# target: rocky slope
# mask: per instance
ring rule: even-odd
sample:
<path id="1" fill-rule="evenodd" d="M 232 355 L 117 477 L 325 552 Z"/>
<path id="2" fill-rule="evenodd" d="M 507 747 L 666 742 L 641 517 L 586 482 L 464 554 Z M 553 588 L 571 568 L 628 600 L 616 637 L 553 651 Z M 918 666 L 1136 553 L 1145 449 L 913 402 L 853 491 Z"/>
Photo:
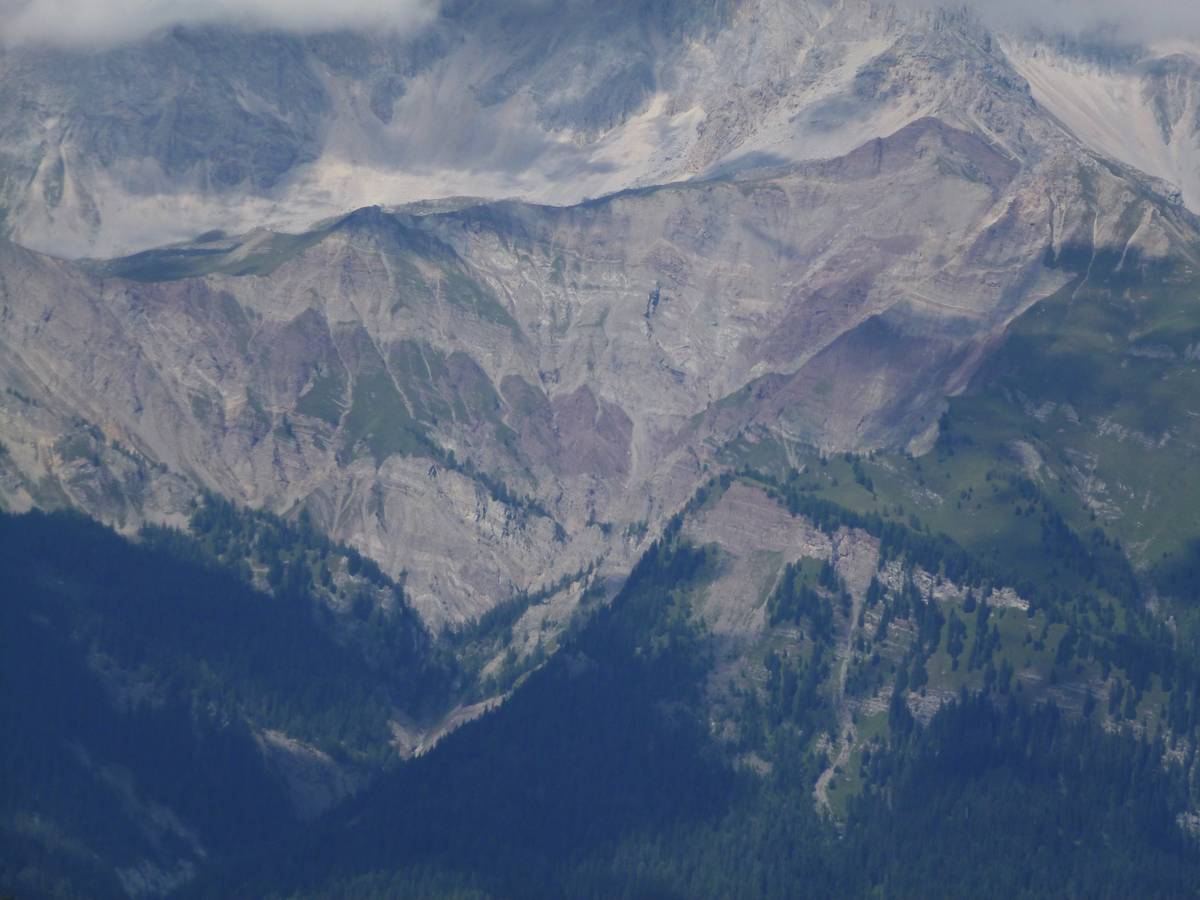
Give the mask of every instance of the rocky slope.
<path id="1" fill-rule="evenodd" d="M 1197 117 L 1197 101 L 1200 89 L 1200 48 L 1186 40 L 1147 47 L 1091 45 L 1042 37 L 1009 38 L 1002 42 L 1006 56 L 1029 85 L 1038 104 L 1055 116 L 1094 151 L 1164 180 L 1174 195 L 1192 210 L 1200 209 L 1200 121 Z"/>
<path id="2" fill-rule="evenodd" d="M 190 528 L 199 546 L 154 530 L 139 550 L 99 531 L 82 535 L 107 565 L 57 557 L 53 539 L 10 558 L 29 604 L 6 607 L 23 654 L 50 646 L 97 698 L 87 733 L 29 703 L 15 710 L 50 743 L 108 748 L 42 767 L 34 736 L 17 748 L 35 787 L 71 772 L 97 813 L 124 797 L 124 847 L 100 847 L 83 868 L 130 894 L 157 895 L 234 856 L 207 791 L 172 793 L 171 784 L 208 782 L 104 742 L 167 683 L 179 694 L 139 726 L 206 759 L 207 728 L 234 741 L 227 763 L 263 790 L 268 830 L 316 816 L 369 783 L 386 789 L 311 839 L 314 885 L 326 845 L 357 859 L 361 822 L 377 822 L 363 865 L 426 864 L 419 837 L 435 818 L 451 834 L 523 843 L 502 819 L 528 780 L 626 828 L 659 826 L 655 802 L 692 808 L 694 781 L 772 777 L 843 824 L 915 733 L 964 690 L 1027 709 L 1044 700 L 1113 731 L 1166 735 L 1165 759 L 1195 781 L 1200 500 L 1191 489 L 1200 440 L 1200 318 L 1196 314 L 1195 69 L 1189 49 L 1100 51 L 1042 37 L 991 34 L 970 15 L 856 1 L 572 4 L 573 15 L 461 0 L 417 37 L 284 35 L 183 28 L 96 53 L 18 46 L 0 52 L 0 507 L 81 510 L 132 535 L 149 522 Z M 203 591 L 158 621 L 171 593 L 150 578 L 136 615 L 124 608 L 117 557 L 218 581 L 224 619 L 213 619 Z M 33 789 L 0 827 L 45 872 L 61 868 Z M 519 850 L 551 856 L 580 817 L 551 799 L 549 841 Z M 199 825 L 183 851 L 144 824 L 168 814 Z M 548 782 L 525 744 L 531 733 L 557 756 Z M 630 789 L 578 778 L 578 757 Z M 265 687 L 240 677 L 256 661 L 271 664 Z M 382 772 L 414 754 L 423 758 L 390 781 Z M 231 662 L 226 632 L 248 637 Z M 1195 797 L 1168 806 L 1190 822 Z M 643 810 L 621 803 L 662 790 Z"/>
<path id="3" fill-rule="evenodd" d="M 1085 157 L 1045 152 L 1023 162 L 973 134 L 924 119 L 839 159 L 628 193 L 566 209 L 505 203 L 417 215 L 369 208 L 297 237 L 259 232 L 93 265 L 68 264 L 5 244 L 2 265 L 6 497 L 16 507 L 62 499 L 130 527 L 145 518 L 171 520 L 197 486 L 284 513 L 304 505 L 321 526 L 409 578 L 414 601 L 430 622 L 463 621 L 518 590 L 533 590 L 602 558 L 620 572 L 644 535 L 690 495 L 717 448 L 753 423 L 793 441 L 835 449 L 928 444 L 946 397 L 961 389 L 1012 317 L 1063 285 L 1066 275 L 1047 265 L 1047 252 L 1102 245 L 1151 260 L 1189 242 L 1193 221 L 1129 178 Z"/>

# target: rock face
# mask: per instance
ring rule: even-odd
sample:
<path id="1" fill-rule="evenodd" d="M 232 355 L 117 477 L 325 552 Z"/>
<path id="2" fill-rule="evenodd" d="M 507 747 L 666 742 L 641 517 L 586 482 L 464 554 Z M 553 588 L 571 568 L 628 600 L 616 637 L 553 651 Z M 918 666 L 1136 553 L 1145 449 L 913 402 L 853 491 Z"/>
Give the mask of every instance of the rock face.
<path id="1" fill-rule="evenodd" d="M 1099 164 L 1052 152 L 1021 161 L 979 137 L 927 118 L 838 159 L 623 194 L 565 209 L 500 202 L 424 214 L 365 209 L 298 236 L 256 232 L 99 264 L 67 264 L 6 243 L 0 253 L 0 355 L 7 389 L 2 399 L 6 503 L 17 506 L 67 501 L 123 525 L 178 516 L 197 487 L 286 513 L 303 504 L 321 526 L 408 577 L 409 592 L 430 623 L 462 621 L 519 590 L 533 590 L 597 561 L 623 572 L 644 536 L 689 497 L 720 447 L 752 426 L 828 450 L 903 445 L 931 434 L 946 396 L 964 385 L 1008 320 L 1065 282 L 1046 260 L 1096 241 L 1152 256 L 1189 238 L 1191 219 Z"/>
<path id="2" fill-rule="evenodd" d="M 433 29 L 405 43 L 347 35 L 304 38 L 182 30 L 92 55 L 16 47 L 0 57 L 0 173 L 8 234 L 27 245 L 67 252 L 162 243 L 164 210 L 182 234 L 274 216 L 294 221 L 353 202 L 350 178 L 375 202 L 457 193 L 522 194 L 527 201 L 455 201 L 366 208 L 296 231 L 221 232 L 105 263 L 60 261 L 14 242 L 0 243 L 0 497 L 8 507 L 75 505 L 128 529 L 146 520 L 177 522 L 199 488 L 287 514 L 304 506 L 321 527 L 407 577 L 411 597 L 432 626 L 464 621 L 519 591 L 533 591 L 593 565 L 617 576 L 703 479 L 721 447 L 750 429 L 829 450 L 928 445 L 946 398 L 963 388 L 1011 319 L 1067 282 L 1060 259 L 1104 252 L 1148 261 L 1194 248 L 1195 221 L 1163 195 L 1163 183 L 1099 157 L 1066 128 L 1063 107 L 1047 112 L 1020 73 L 1033 70 L 966 15 L 908 11 L 851 0 L 835 4 L 744 2 L 586 5 L 569 18 L 451 3 Z M 1177 130 L 1190 103 L 1187 68 L 1163 70 L 1162 116 Z M 527 199 L 559 200 L 687 177 L 558 208 Z"/>
<path id="3" fill-rule="evenodd" d="M 1027 80 L 1038 104 L 1057 117 L 1092 150 L 1166 181 L 1169 192 L 1195 212 L 1200 207 L 1200 49 L 1185 43 L 1157 48 L 1125 47 L 1117 49 L 1042 39 L 1006 39 L 1004 50 L 1018 72 Z"/>

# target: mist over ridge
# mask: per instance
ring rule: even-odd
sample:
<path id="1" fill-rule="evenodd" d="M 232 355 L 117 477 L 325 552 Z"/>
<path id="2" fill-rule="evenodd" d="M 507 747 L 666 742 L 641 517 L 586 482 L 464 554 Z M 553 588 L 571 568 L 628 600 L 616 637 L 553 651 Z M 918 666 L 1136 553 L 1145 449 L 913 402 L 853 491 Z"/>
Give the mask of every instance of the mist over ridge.
<path id="1" fill-rule="evenodd" d="M 344 30 L 405 35 L 416 33 L 433 21 L 448 4 L 445 0 L 355 0 L 334 4 L 300 0 L 0 0 L 0 44 L 50 44 L 84 51 L 134 42 L 169 27 L 219 25 L 309 34 Z M 895 0 L 895 6 L 919 9 L 970 10 L 991 28 L 1018 32 L 1037 31 L 1123 43 L 1177 39 L 1191 40 L 1200 37 L 1200 5 L 1157 0 L 1135 3 L 1128 0 L 1032 0 Z M 501 0 L 491 6 L 533 10 L 548 16 L 577 15 L 580 7 L 600 5 L 598 0 Z M 816 7 L 847 6 L 847 0 L 817 0 Z M 647 9 L 659 5 L 647 0 Z M 888 3 L 874 4 L 885 9 Z"/>

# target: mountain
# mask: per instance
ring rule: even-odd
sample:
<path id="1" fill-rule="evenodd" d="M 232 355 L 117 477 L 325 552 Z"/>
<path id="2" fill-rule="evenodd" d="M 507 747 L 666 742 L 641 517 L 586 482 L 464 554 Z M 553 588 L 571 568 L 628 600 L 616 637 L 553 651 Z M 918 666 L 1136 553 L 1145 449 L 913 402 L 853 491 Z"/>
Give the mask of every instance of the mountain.
<path id="1" fill-rule="evenodd" d="M 935 882 L 949 893 L 977 896 L 1074 891 L 1091 896 L 1174 896 L 1188 891 L 1198 863 L 1193 841 L 1172 823 L 1185 814 L 1194 750 L 1150 741 L 1150 732 L 1194 728 L 1198 682 L 1193 656 L 1170 645 L 1129 586 L 1117 554 L 1073 553 L 1070 527 L 1054 528 L 1054 501 L 1032 494 L 1043 535 L 1038 554 L 993 537 L 965 550 L 909 514 L 862 514 L 828 499 L 843 477 L 861 497 L 883 500 L 882 460 L 838 457 L 782 479 L 754 471 L 715 479 L 698 493 L 637 565 L 614 602 L 595 612 L 499 711 L 462 728 L 432 752 L 384 779 L 271 862 L 256 860 L 197 885 L 200 896 L 273 889 L 305 895 L 625 896 L 792 896 L 799 880 L 817 893 L 924 895 Z M 991 474 L 1000 494 L 983 516 L 1013 515 L 1005 506 L 1029 492 L 1013 468 Z M 1013 567 L 990 552 L 1026 555 L 1030 581 L 1014 587 Z M 948 452 L 924 471 L 932 483 L 953 463 Z M 1172 686 L 1160 713 L 1158 684 Z"/>
<path id="2" fill-rule="evenodd" d="M 170 29 L 133 44 L 83 51 L 22 44 L 0 49 L 0 197 L 4 232 L 26 246 L 60 255 L 115 255 L 186 239 L 212 229 L 239 230 L 266 225 L 293 231 L 350 208 L 465 195 L 560 203 L 756 165 L 833 158 L 926 116 L 982 133 L 1012 154 L 1035 152 L 1047 140 L 1037 121 L 1049 111 L 1096 151 L 1173 182 L 1193 206 L 1195 47 L 1131 48 L 1111 61 L 1092 62 L 1075 47 L 1022 35 L 994 37 L 965 14 L 865 0 L 727 0 L 596 3 L 556 0 L 557 15 L 536 3 L 445 2 L 436 24 L 414 35 L 338 33 L 307 37 L 210 27 Z"/>
<path id="3" fill-rule="evenodd" d="M 989 28 L 970 12 L 865 2 L 661 2 L 489 4 L 460 0 L 419 33 L 302 35 L 220 26 L 170 28 L 133 43 L 86 50 L 15 44 L 0 51 L 0 525 L 13 591 L 5 603 L 6 772 L 20 773 L 0 807 L 0 886 L 35 895 L 364 896 L 789 896 L 802 881 L 820 895 L 892 894 L 1179 896 L 1197 877 L 1200 524 L 1195 499 L 1200 342 L 1194 47 L 1119 45 Z M 237 803 L 217 804 L 227 784 L 245 785 Z"/>
<path id="4" fill-rule="evenodd" d="M 1194 220 L 1098 162 L 1057 155 L 1025 167 L 977 137 L 927 118 L 833 161 L 638 191 L 568 208 L 493 203 L 419 214 L 366 209 L 299 236 L 258 232 L 146 253 L 101 265 L 64 264 L 11 245 L 4 251 L 3 359 L 11 380 L 5 432 L 14 505 L 61 495 L 111 521 L 175 520 L 196 486 L 281 512 L 304 506 L 322 529 L 379 560 L 393 576 L 406 569 L 414 602 L 430 622 L 464 621 L 511 593 L 535 589 L 600 559 L 626 570 L 642 536 L 671 514 L 703 478 L 715 450 L 750 426 L 770 428 L 786 440 L 837 450 L 930 445 L 947 396 L 963 389 L 1009 321 L 1069 278 L 1045 256 L 1090 251 L 1094 235 L 1145 261 L 1194 253 Z"/>
<path id="5" fill-rule="evenodd" d="M 1169 193 L 1193 210 L 1200 208 L 1200 186 L 1197 182 L 1200 124 L 1197 115 L 1197 76 L 1200 72 L 1200 53 L 1186 41 L 1152 46 L 1095 44 L 1036 36 L 1002 41 L 1006 56 L 1029 85 L 1038 104 L 1061 121 L 1092 150 L 1166 181 Z"/>
<path id="6" fill-rule="evenodd" d="M 0 516 L 5 582 L 1 713 L 5 735 L 0 880 L 23 895 L 159 896 L 190 881 L 213 859 L 264 846 L 358 790 L 395 748 L 410 754 L 405 726 L 435 718 L 452 670 L 405 604 L 401 589 L 315 535 L 213 504 L 197 512 L 194 525 L 203 542 L 162 530 L 145 531 L 137 547 L 78 514 Z M 218 547 L 230 552 L 241 543 L 259 551 L 239 553 L 240 567 L 270 561 L 258 590 L 213 559 Z M 312 579 L 313 564 L 325 577 Z"/>

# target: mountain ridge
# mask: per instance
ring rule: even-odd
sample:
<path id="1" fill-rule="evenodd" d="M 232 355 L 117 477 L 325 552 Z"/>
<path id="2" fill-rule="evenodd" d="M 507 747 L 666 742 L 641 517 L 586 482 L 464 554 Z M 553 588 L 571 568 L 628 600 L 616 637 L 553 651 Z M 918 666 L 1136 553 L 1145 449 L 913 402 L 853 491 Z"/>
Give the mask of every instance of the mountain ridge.
<path id="1" fill-rule="evenodd" d="M 566 204 L 629 187 L 709 175 L 769 157 L 787 162 L 842 156 L 862 143 L 930 114 L 986 131 L 1018 154 L 1048 140 L 1044 128 L 1033 141 L 1019 133 L 1039 120 L 1036 98 L 1004 50 L 1029 46 L 997 38 L 969 14 L 852 0 L 834 4 L 745 0 L 696 6 L 676 3 L 608 9 L 587 3 L 552 22 L 526 9 L 510 15 L 474 3 L 450 6 L 428 33 L 391 40 L 345 33 L 309 37 L 179 28 L 130 46 L 89 53 L 14 47 L 0 53 L 9 91 L 1 94 L 4 231 L 31 246 L 71 256 L 116 255 L 219 228 L 239 230 L 274 221 L 293 231 L 349 208 L 471 193 Z M 171 87 L 147 88 L 125 97 L 75 97 L 70 86 L 124 73 L 130 82 L 143 81 L 147 66 L 166 67 Z M 1170 106 L 1195 81 L 1180 71 L 1182 93 L 1165 83 L 1154 95 Z M 1155 164 L 1148 173 L 1175 179 L 1183 169 Z M 483 142 L 460 124 L 469 120 L 493 137 Z M 1145 165 L 1146 154 L 1116 152 L 1125 163 Z M 1049 104 L 1059 121 L 1078 125 L 1068 110 Z M 1091 140 L 1090 145 L 1110 154 L 1120 146 Z M 606 71 L 602 88 L 586 73 Z M 1034 57 L 1013 50 L 1021 65 Z"/>
<path id="2" fill-rule="evenodd" d="M 1195 71 L 1160 48 L 1100 49 L 989 30 L 970 12 L 851 1 L 573 4 L 574 16 L 460 0 L 415 38 L 182 27 L 94 53 L 18 47 L 0 55 L 0 526 L 20 591 L 4 605 L 13 693 L 0 706 L 22 738 L 5 751 L 29 783 L 0 796 L 0 880 L 38 894 L 393 896 L 789 895 L 802 877 L 830 893 L 916 893 L 934 883 L 977 894 L 1169 894 L 1197 872 L 1200 601 L 1200 407 L 1200 228 L 1187 182 Z M 262 805 L 243 847 L 212 784 L 228 777 Z M 84 718 L 48 714 L 72 696 L 92 698 Z M 1133 137 L 1115 142 L 1103 109 Z"/>
<path id="3" fill-rule="evenodd" d="M 584 535 L 584 548 L 562 562 L 563 573 L 619 547 L 588 522 L 613 520 L 619 530 L 647 518 L 647 508 L 621 510 L 621 488 L 596 479 L 651 477 L 678 435 L 730 435 L 754 420 L 779 427 L 794 440 L 851 449 L 933 433 L 944 395 L 958 391 L 1003 323 L 1062 284 L 1062 276 L 1042 266 L 1043 248 L 1075 243 L 1075 229 L 1126 228 L 1125 237 L 1154 255 L 1186 233 L 1187 215 L 1150 203 L 1101 168 L 1091 182 L 1143 208 L 1138 228 L 1121 225 L 1121 215 L 1073 220 L 1063 213 L 1048 236 L 1019 225 L 1007 194 L 1041 205 L 1042 174 L 1025 175 L 981 141 L 928 119 L 838 161 L 790 168 L 784 175 L 665 186 L 567 208 L 504 204 L 408 218 L 367 209 L 305 237 L 254 235 L 224 256 L 236 274 L 157 280 L 201 271 L 163 272 L 160 253 L 87 271 L 18 252 L 8 261 L 9 350 L 28 379 L 61 378 L 82 333 L 73 325 L 59 336 L 55 362 L 29 357 L 67 297 L 119 346 L 155 339 L 128 354 L 146 359 L 148 379 L 167 388 L 164 412 L 137 425 L 145 400 L 132 396 L 105 434 L 168 467 L 210 489 L 255 502 L 229 466 L 248 472 L 243 447 L 259 445 L 264 492 L 276 491 L 280 472 L 314 486 L 341 469 L 368 488 L 374 467 L 386 464 L 410 487 L 451 484 L 459 517 L 478 507 L 464 492 L 476 476 L 457 472 L 445 452 L 512 486 L 492 496 L 530 495 L 549 513 L 527 519 L 540 530 Z M 186 450 L 160 428 L 173 420 L 187 433 L 234 441 L 228 463 Z M 871 393 L 843 395 L 831 410 L 813 385 L 848 378 L 877 379 Z M 905 179 L 929 182 L 956 179 L 955 196 L 929 194 L 924 212 L 904 200 Z M 636 377 L 657 387 L 642 402 L 601 389 L 593 373 L 608 370 L 620 385 Z M 25 405 L 9 394 L 11 460 L 25 458 L 30 484 L 46 472 L 14 440 Z M 317 521 L 357 544 L 363 537 L 339 524 L 338 488 L 312 509 Z M 896 223 L 928 213 L 942 218 L 942 227 L 899 239 Z M 479 521 L 502 539 L 517 508 L 503 503 Z M 61 287 L 13 293 L 12 280 L 22 270 L 48 285 L 71 272 Z M 394 559 L 372 538 L 358 547 L 422 577 L 416 561 Z M 1070 193 L 1081 190 L 1069 160 L 1049 170 Z M 967 197 L 999 218 L 981 229 L 961 203 Z M 667 489 L 659 515 L 669 515 L 695 482 Z M 848 198 L 880 225 L 837 220 Z M 140 260 L 148 266 L 134 283 L 110 276 Z M 362 390 L 391 405 L 386 424 L 370 409 Z M 579 433 L 601 451 L 584 457 L 567 448 Z M 147 337 L 136 337 L 116 323 L 146 318 Z M 193 337 L 167 321 L 180 315 L 203 328 Z M 877 182 L 896 192 L 892 205 L 875 203 Z M 167 488 L 166 515 L 180 503 L 179 486 Z M 741 390 L 758 392 L 753 406 L 733 405 Z M 313 489 L 272 500 L 286 509 Z M 722 225 L 736 208 L 751 227 Z M 563 494 L 559 497 L 540 482 L 554 472 Z M 865 225 L 890 235 L 879 242 L 861 236 Z M 743 293 L 740 312 L 717 295 Z M 997 305 L 995 293 L 1006 282 L 1013 297 Z M 939 350 L 929 341 L 930 327 L 946 335 Z M 308 421 L 299 445 L 286 431 Z M 809 217 L 806 232 L 791 230 L 798 215 Z M 108 396 L 85 402 L 112 411 Z M 376 465 L 353 460 L 368 449 Z M 87 394 L 87 375 L 72 389 Z M 431 463 L 446 477 L 428 478 Z"/>

